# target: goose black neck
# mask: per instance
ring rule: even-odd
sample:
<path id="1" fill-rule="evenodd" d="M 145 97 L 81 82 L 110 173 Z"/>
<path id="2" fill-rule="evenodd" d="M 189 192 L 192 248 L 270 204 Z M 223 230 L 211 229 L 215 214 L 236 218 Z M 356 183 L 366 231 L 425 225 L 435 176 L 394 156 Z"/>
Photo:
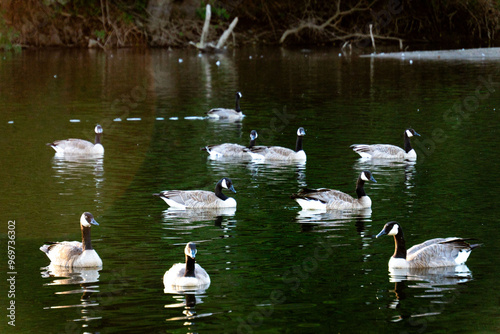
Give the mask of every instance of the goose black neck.
<path id="1" fill-rule="evenodd" d="M 89 250 L 93 249 L 91 243 L 91 228 L 89 227 L 81 226 L 82 236 L 82 249 L 85 250 Z"/>
<path id="2" fill-rule="evenodd" d="M 302 150 L 303 150 L 303 137 L 301 136 L 297 136 L 296 147 L 295 151 L 298 152 Z"/>
<path id="3" fill-rule="evenodd" d="M 221 181 L 219 181 L 216 186 L 215 189 L 215 195 L 222 200 L 226 200 L 228 197 L 223 193 L 222 192 L 222 186 Z"/>
<path id="4" fill-rule="evenodd" d="M 101 139 L 102 133 L 96 133 L 95 138 L 95 144 L 101 144 Z"/>
<path id="5" fill-rule="evenodd" d="M 399 258 L 406 259 L 407 251 L 406 249 L 404 236 L 403 232 L 400 227 L 398 233 L 394 235 L 395 247 L 395 252 L 393 255 L 394 258 Z"/>
<path id="6" fill-rule="evenodd" d="M 255 146 L 256 140 L 256 138 L 252 139 L 251 138 L 248 148 L 253 148 L 251 147 Z"/>
<path id="7" fill-rule="evenodd" d="M 407 134 L 406 133 L 405 131 L 404 148 L 405 152 L 407 153 L 411 151 L 412 149 L 410 141 L 410 136 L 409 138 Z"/>
<path id="8" fill-rule="evenodd" d="M 364 190 L 364 186 L 365 182 L 366 181 L 362 180 L 361 176 L 359 176 L 356 185 L 356 193 L 358 197 L 358 199 L 364 196 L 366 196 L 366 194 Z"/>
<path id="9" fill-rule="evenodd" d="M 195 277 L 195 259 L 192 258 L 186 255 L 186 264 L 184 277 Z"/>
<path id="10" fill-rule="evenodd" d="M 239 96 L 237 93 L 236 98 L 235 109 L 238 113 L 239 112 L 241 111 L 240 106 L 239 100 Z"/>

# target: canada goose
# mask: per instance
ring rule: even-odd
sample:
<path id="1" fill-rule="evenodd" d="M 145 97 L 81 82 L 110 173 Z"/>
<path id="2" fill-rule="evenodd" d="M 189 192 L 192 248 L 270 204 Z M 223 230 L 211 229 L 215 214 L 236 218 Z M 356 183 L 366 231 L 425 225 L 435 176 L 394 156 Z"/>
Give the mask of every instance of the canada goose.
<path id="1" fill-rule="evenodd" d="M 290 149 L 278 146 L 255 146 L 246 150 L 251 155 L 252 159 L 259 160 L 287 161 L 306 161 L 306 154 L 303 149 L 303 136 L 305 136 L 305 131 L 303 127 L 299 127 L 297 131 L 297 138 L 295 151 Z"/>
<path id="2" fill-rule="evenodd" d="M 389 261 L 389 268 L 418 268 L 455 266 L 465 264 L 472 250 L 481 244 L 471 245 L 465 241 L 472 239 L 466 239 L 454 237 L 430 239 L 420 244 L 414 246 L 407 250 L 406 247 L 403 231 L 399 223 L 393 221 L 386 224 L 380 233 L 375 237 L 377 238 L 383 235 L 390 235 L 394 236 L 395 244 L 395 252 Z"/>
<path id="3" fill-rule="evenodd" d="M 213 192 L 202 190 L 176 190 L 164 191 L 153 195 L 161 198 L 170 206 L 177 209 L 196 208 L 219 208 L 236 207 L 237 204 L 234 198 L 228 197 L 222 193 L 222 188 L 227 189 L 235 193 L 236 193 L 231 180 L 228 178 L 223 178 L 215 185 L 215 193 Z"/>
<path id="4" fill-rule="evenodd" d="M 56 154 L 81 155 L 100 155 L 104 153 L 104 148 L 101 143 L 101 138 L 103 130 L 101 126 L 98 123 L 95 128 L 95 144 L 85 140 L 80 139 L 76 139 L 58 140 L 51 143 L 46 144 L 52 147 L 56 152 Z"/>
<path id="5" fill-rule="evenodd" d="M 356 188 L 357 197 L 356 199 L 349 195 L 340 191 L 325 188 L 313 189 L 303 189 L 298 193 L 291 196 L 291 198 L 296 200 L 302 209 L 317 210 L 335 209 L 342 210 L 370 208 L 372 203 L 370 198 L 366 194 L 364 190 L 364 185 L 365 181 L 370 181 L 377 182 L 372 175 L 370 171 L 363 171 L 357 179 Z"/>
<path id="6" fill-rule="evenodd" d="M 196 244 L 192 242 L 188 242 L 184 250 L 185 258 L 185 263 L 178 263 L 173 265 L 169 270 L 165 272 L 163 279 L 165 289 L 172 286 L 190 287 L 203 286 L 209 285 L 211 281 L 208 274 L 199 264 L 195 263 L 195 258 L 197 251 Z"/>
<path id="7" fill-rule="evenodd" d="M 253 147 L 258 136 L 257 132 L 253 129 L 250 134 L 250 143 L 248 147 L 242 145 L 230 143 L 226 143 L 217 145 L 210 145 L 201 149 L 205 150 L 209 153 L 209 157 L 214 160 L 219 158 L 226 157 L 242 158 L 246 157 L 250 158 L 250 156 L 245 149 Z"/>
<path id="8" fill-rule="evenodd" d="M 361 144 L 356 144 L 349 146 L 363 158 L 367 158 L 384 159 L 416 160 L 417 156 L 415 150 L 411 147 L 410 138 L 415 135 L 420 136 L 415 130 L 409 128 L 404 131 L 404 150 L 401 148 L 393 145 L 387 144 L 375 144 L 371 145 Z"/>
<path id="9" fill-rule="evenodd" d="M 51 264 L 66 267 L 72 267 L 93 268 L 102 266 L 102 261 L 96 251 L 92 248 L 91 241 L 91 225 L 99 225 L 95 220 L 92 214 L 88 212 L 84 212 L 80 219 L 80 224 L 82 235 L 82 242 L 74 241 L 66 241 L 47 244 L 40 247 L 40 250 L 45 253 L 51 261 Z"/>
<path id="10" fill-rule="evenodd" d="M 241 92 L 237 92 L 236 95 L 236 104 L 235 109 L 219 108 L 214 108 L 207 112 L 207 116 L 212 119 L 216 119 L 234 121 L 238 121 L 242 120 L 245 115 L 241 112 L 240 105 L 239 101 L 242 96 Z"/>

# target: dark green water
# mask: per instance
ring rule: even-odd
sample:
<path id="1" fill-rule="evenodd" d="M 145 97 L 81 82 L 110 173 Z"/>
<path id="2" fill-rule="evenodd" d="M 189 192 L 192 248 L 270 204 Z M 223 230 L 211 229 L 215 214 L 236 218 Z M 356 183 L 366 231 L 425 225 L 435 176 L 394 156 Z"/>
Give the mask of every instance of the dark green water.
<path id="1" fill-rule="evenodd" d="M 372 332 L 401 333 L 471 332 L 492 333 L 500 331 L 500 295 L 495 286 L 500 283 L 498 211 L 500 62 L 469 61 L 439 62 L 384 60 L 339 57 L 338 50 L 303 51 L 243 49 L 227 56 L 197 56 L 193 50 L 171 52 L 120 50 L 107 53 L 83 50 L 27 52 L 17 55 L 2 55 L 0 62 L 1 204 L 0 297 L 1 333 L 145 333 L 283 333 Z M 455 236 L 477 238 L 485 247 L 474 250 L 467 263 L 468 271 L 462 276 L 447 272 L 427 272 L 401 277 L 390 276 L 386 265 L 395 247 L 390 237 L 373 238 L 389 220 L 398 220 L 404 228 L 409 246 L 436 237 Z M 37 249 L 46 241 L 80 240 L 78 221 L 82 212 L 91 211 L 101 225 L 93 229 L 93 245 L 105 264 L 100 272 L 57 273 L 64 277 L 46 277 L 47 257 Z M 304 145 L 308 158 L 306 165 L 262 164 L 209 160 L 199 147 L 222 142 L 248 143 L 250 129 L 259 131 L 258 143 L 293 147 L 298 126 L 306 128 Z M 365 185 L 373 204 L 371 213 L 305 213 L 289 196 L 303 186 L 336 188 L 354 195 L 356 177 L 368 168 L 379 182 Z M 238 210 L 221 215 L 211 212 L 175 213 L 151 193 L 169 189 L 211 189 L 223 175 L 233 179 Z M 198 261 L 211 276 L 212 284 L 204 293 L 193 297 L 163 293 L 162 275 L 172 264 L 183 261 L 183 247 L 188 240 L 198 243 Z M 389 143 L 403 146 L 403 130 L 411 126 L 423 136 L 413 142 L 419 157 L 415 164 L 394 163 L 374 164 L 361 162 L 348 146 L 355 143 Z M 84 161 L 57 159 L 45 143 L 72 137 L 92 140 L 95 123 L 103 125 L 105 158 Z M 233 107 L 235 91 L 242 91 L 241 106 L 247 116 L 241 124 L 225 124 L 184 117 L 201 116 L 212 107 Z M 15 220 L 15 298 L 9 298 L 7 234 L 11 220 Z M 9 325 L 5 309 L 15 300 L 15 328 Z"/>

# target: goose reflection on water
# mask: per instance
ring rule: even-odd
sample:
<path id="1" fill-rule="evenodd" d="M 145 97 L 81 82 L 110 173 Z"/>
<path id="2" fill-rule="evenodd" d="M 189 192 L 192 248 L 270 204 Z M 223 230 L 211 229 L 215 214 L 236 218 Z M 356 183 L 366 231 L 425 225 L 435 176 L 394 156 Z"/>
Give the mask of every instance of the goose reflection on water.
<path id="1" fill-rule="evenodd" d="M 350 210 L 302 210 L 297 213 L 297 222 L 300 223 L 303 231 L 310 231 L 316 228 L 323 230 L 334 228 L 332 229 L 347 226 L 355 221 L 356 230 L 361 237 L 365 237 L 365 222 L 371 222 L 372 208 L 364 208 L 366 209 Z"/>
<path id="2" fill-rule="evenodd" d="M 81 327 L 86 327 L 88 322 L 102 319 L 102 316 L 96 316 L 96 310 L 99 310 L 99 304 L 96 299 L 91 297 L 94 293 L 99 292 L 99 269 L 77 268 L 68 268 L 50 264 L 49 266 L 41 268 L 41 276 L 46 279 L 53 278 L 52 282 L 43 284 L 46 286 L 78 286 L 78 287 L 63 291 L 54 292 L 55 295 L 72 295 L 76 294 L 81 295 L 79 303 L 62 305 L 47 306 L 43 309 L 67 309 L 74 308 L 78 310 L 82 317 L 70 321 L 85 323 Z"/>
<path id="3" fill-rule="evenodd" d="M 204 300 L 202 299 L 206 297 L 205 290 L 207 287 L 205 289 L 189 290 L 171 290 L 167 291 L 165 288 L 165 293 L 173 295 L 174 303 L 164 305 L 165 309 L 177 309 L 182 308 L 182 315 L 178 315 L 167 318 L 166 321 L 183 321 L 184 326 L 191 326 L 195 325 L 195 319 L 205 317 L 212 316 L 214 313 L 196 313 L 196 305 L 202 304 Z"/>
<path id="4" fill-rule="evenodd" d="M 253 160 L 247 164 L 247 168 L 251 171 L 252 178 L 262 177 L 266 179 L 269 185 L 278 183 L 287 182 L 289 181 L 289 177 L 287 176 L 287 172 L 292 172 L 297 174 L 297 179 L 298 187 L 306 187 L 306 161 L 284 161 L 262 160 Z"/>
<path id="5" fill-rule="evenodd" d="M 441 314 L 444 310 L 447 304 L 453 302 L 460 293 L 458 289 L 459 285 L 466 283 L 472 280 L 472 273 L 466 265 L 460 265 L 452 267 L 418 268 L 394 269 L 392 267 L 389 271 L 389 281 L 395 284 L 394 290 L 389 290 L 395 294 L 395 299 L 390 302 L 388 308 L 401 311 L 401 314 L 393 316 L 392 322 L 398 322 L 410 318 L 434 316 Z M 417 309 L 413 310 L 405 307 L 405 300 L 408 300 L 411 293 L 414 298 L 422 300 L 430 300 L 428 308 L 421 306 Z"/>
<path id="6" fill-rule="evenodd" d="M 170 208 L 163 211 L 163 220 L 166 226 L 165 229 L 180 230 L 190 230 L 208 226 L 206 222 L 213 222 L 213 226 L 221 227 L 224 220 L 234 216 L 236 212 L 236 208 L 202 208 L 185 210 L 181 210 Z"/>
<path id="7" fill-rule="evenodd" d="M 97 203 L 100 203 L 102 197 L 101 190 L 103 187 L 105 179 L 104 174 L 103 157 L 90 157 L 68 156 L 54 156 L 52 159 L 52 167 L 55 172 L 53 176 L 60 183 L 64 185 L 64 193 L 60 194 L 72 196 L 77 193 L 81 193 L 82 189 L 95 189 L 95 195 L 92 197 L 95 198 Z"/>
<path id="8" fill-rule="evenodd" d="M 373 174 L 384 176 L 384 185 L 398 186 L 403 179 L 407 190 L 409 190 L 414 187 L 412 179 L 416 173 L 416 161 L 403 161 L 380 159 L 370 159 L 368 160 L 360 158 L 354 164 L 354 169 L 360 172 L 364 170 L 370 170 Z"/>

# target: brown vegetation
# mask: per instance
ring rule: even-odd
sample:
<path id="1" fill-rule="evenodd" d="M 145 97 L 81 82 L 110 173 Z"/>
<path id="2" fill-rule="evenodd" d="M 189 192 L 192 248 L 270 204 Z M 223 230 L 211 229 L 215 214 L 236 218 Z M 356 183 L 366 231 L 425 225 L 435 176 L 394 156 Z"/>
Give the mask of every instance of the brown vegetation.
<path id="1" fill-rule="evenodd" d="M 212 41 L 225 30 L 236 15 L 240 19 L 235 32 L 238 43 L 254 42 L 273 44 L 319 44 L 370 43 L 370 24 L 373 38 L 390 42 L 403 40 L 407 43 L 422 42 L 445 44 L 449 46 L 492 46 L 499 40 L 498 36 L 500 11 L 498 2 L 491 0 L 412 1 L 404 0 L 338 0 L 332 1 L 310 0 L 216 0 L 207 2 L 212 5 L 211 36 Z M 203 25 L 205 2 L 198 0 L 122 0 L 118 1 L 102 0 L 27 0 L 23 1 L 3 0 L 0 4 L 0 44 L 4 43 L 2 36 L 13 43 L 29 46 L 127 47 L 132 46 L 187 46 L 189 41 L 199 40 Z M 10 29 L 8 34 L 3 30 Z"/>

